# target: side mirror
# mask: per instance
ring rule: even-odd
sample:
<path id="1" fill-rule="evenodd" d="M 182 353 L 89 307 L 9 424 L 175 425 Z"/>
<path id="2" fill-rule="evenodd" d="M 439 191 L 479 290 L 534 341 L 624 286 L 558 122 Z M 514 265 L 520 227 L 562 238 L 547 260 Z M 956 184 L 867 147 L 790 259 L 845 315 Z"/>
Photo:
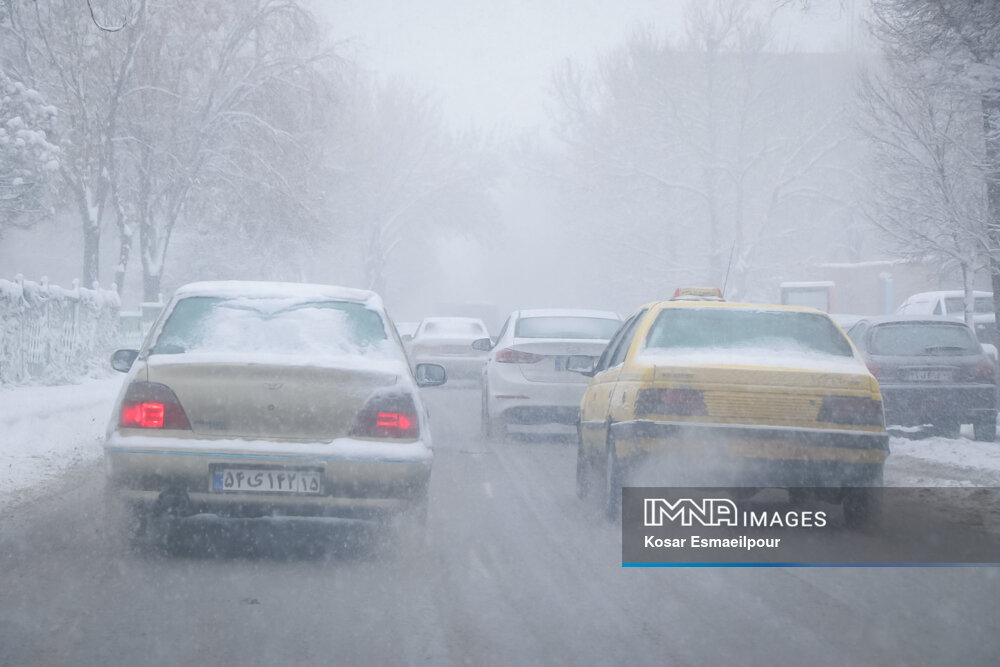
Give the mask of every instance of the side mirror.
<path id="1" fill-rule="evenodd" d="M 134 349 L 119 349 L 112 354 L 110 362 L 112 368 L 120 372 L 128 372 L 140 352 Z"/>
<path id="2" fill-rule="evenodd" d="M 595 374 L 596 359 L 594 357 L 582 355 L 572 355 L 567 358 L 566 365 L 566 370 L 590 377 Z"/>
<path id="3" fill-rule="evenodd" d="M 493 346 L 493 342 L 491 338 L 482 338 L 476 340 L 472 342 L 472 348 L 479 351 L 489 351 Z"/>
<path id="4" fill-rule="evenodd" d="M 998 362 L 998 349 L 995 345 L 988 343 L 982 343 L 981 346 L 986 354 L 991 357 L 994 362 Z"/>
<path id="5" fill-rule="evenodd" d="M 407 334 L 403 334 L 400 338 L 403 343 L 408 343 L 413 340 L 413 335 L 408 333 Z"/>
<path id="6" fill-rule="evenodd" d="M 414 372 L 414 376 L 418 387 L 425 387 L 440 386 L 446 382 L 446 372 L 444 367 L 438 364 L 428 363 L 421 363 L 416 365 Z"/>

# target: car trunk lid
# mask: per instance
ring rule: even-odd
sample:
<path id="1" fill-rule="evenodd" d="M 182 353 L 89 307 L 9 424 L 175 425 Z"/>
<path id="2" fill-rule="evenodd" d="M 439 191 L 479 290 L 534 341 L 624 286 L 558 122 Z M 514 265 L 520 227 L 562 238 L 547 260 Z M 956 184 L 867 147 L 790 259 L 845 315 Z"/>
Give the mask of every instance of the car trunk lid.
<path id="1" fill-rule="evenodd" d="M 186 413 L 194 432 L 200 435 L 266 439 L 327 440 L 347 435 L 356 421 L 357 414 L 374 390 L 397 383 L 398 374 L 379 368 L 297 365 L 224 361 L 189 363 L 159 361 L 148 367 L 148 381 L 165 384 L 174 391 Z"/>
<path id="2" fill-rule="evenodd" d="M 519 363 L 518 366 L 527 381 L 561 383 L 586 383 L 589 378 L 578 373 L 566 370 L 568 356 L 588 356 L 595 359 L 600 356 L 607 344 L 606 340 L 529 339 L 515 339 L 514 344 L 509 347 L 514 351 L 542 356 L 541 360 L 533 363 Z"/>

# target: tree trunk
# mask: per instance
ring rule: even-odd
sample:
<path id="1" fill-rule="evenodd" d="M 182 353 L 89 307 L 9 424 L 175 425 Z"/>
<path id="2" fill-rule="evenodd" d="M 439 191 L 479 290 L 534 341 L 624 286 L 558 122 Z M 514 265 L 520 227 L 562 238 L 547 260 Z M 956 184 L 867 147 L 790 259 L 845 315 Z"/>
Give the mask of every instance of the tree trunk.
<path id="1" fill-rule="evenodd" d="M 990 251 L 990 268 L 996 327 L 1000 332 L 1000 302 L 1000 91 L 992 91 L 983 97 L 982 105 L 985 149 L 988 236 Z"/>
<path id="2" fill-rule="evenodd" d="M 99 225 L 94 224 L 89 218 L 84 221 L 83 240 L 83 285 L 89 288 L 99 281 L 99 253 L 100 231 Z"/>
<path id="3" fill-rule="evenodd" d="M 148 303 L 155 303 L 160 301 L 161 293 L 161 273 L 144 272 L 143 277 L 143 302 Z"/>

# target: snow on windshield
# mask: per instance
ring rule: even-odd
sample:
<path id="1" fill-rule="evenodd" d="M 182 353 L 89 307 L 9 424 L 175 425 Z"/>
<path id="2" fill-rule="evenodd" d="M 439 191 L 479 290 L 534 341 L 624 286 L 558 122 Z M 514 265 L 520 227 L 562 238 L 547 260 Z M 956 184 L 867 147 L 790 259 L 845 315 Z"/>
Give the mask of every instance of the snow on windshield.
<path id="1" fill-rule="evenodd" d="M 610 339 L 621 323 L 617 320 L 604 318 L 582 317 L 547 316 L 523 318 L 517 322 L 515 336 L 521 338 L 555 338 L 578 339 Z"/>
<path id="2" fill-rule="evenodd" d="M 846 338 L 827 316 L 809 312 L 719 308 L 689 309 L 670 308 L 662 311 L 653 324 L 647 337 L 643 358 L 669 363 L 764 365 L 768 366 L 821 368 L 830 370 L 855 371 L 862 367 Z"/>
<path id="3" fill-rule="evenodd" d="M 448 337 L 487 337 L 488 333 L 483 323 L 477 320 L 454 318 L 456 319 L 439 319 L 426 321 L 419 335 L 425 336 Z"/>
<path id="4" fill-rule="evenodd" d="M 916 323 L 897 323 L 877 325 L 873 328 L 870 339 L 870 350 L 875 354 L 894 356 L 913 356 L 947 354 L 978 354 L 982 352 L 979 344 L 971 330 L 962 324 L 914 322 Z"/>
<path id="5" fill-rule="evenodd" d="M 181 299 L 174 307 L 157 338 L 150 354 L 177 354 L 189 352 L 290 354 L 320 357 L 365 354 L 387 351 L 387 334 L 380 314 L 357 303 L 327 300 L 304 300 L 300 298 L 228 298 L 199 296 Z"/>

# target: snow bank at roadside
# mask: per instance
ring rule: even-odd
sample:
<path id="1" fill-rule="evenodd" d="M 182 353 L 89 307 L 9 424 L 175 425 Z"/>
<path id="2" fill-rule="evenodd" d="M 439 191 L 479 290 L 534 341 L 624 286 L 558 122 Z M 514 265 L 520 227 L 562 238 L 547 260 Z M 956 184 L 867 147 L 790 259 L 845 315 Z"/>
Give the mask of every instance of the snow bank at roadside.
<path id="1" fill-rule="evenodd" d="M 102 455 L 101 442 L 114 400 L 121 385 L 122 375 L 100 379 L 86 379 L 75 385 L 0 388 L 0 506 L 18 501 L 26 489 L 58 476 L 63 471 L 79 463 L 99 459 Z"/>
<path id="2" fill-rule="evenodd" d="M 891 454 L 887 462 L 886 483 L 899 486 L 1000 486 L 1000 442 L 984 442 L 972 440 L 970 433 L 955 439 L 940 437 L 930 437 L 919 439 L 892 437 L 890 441 Z"/>

